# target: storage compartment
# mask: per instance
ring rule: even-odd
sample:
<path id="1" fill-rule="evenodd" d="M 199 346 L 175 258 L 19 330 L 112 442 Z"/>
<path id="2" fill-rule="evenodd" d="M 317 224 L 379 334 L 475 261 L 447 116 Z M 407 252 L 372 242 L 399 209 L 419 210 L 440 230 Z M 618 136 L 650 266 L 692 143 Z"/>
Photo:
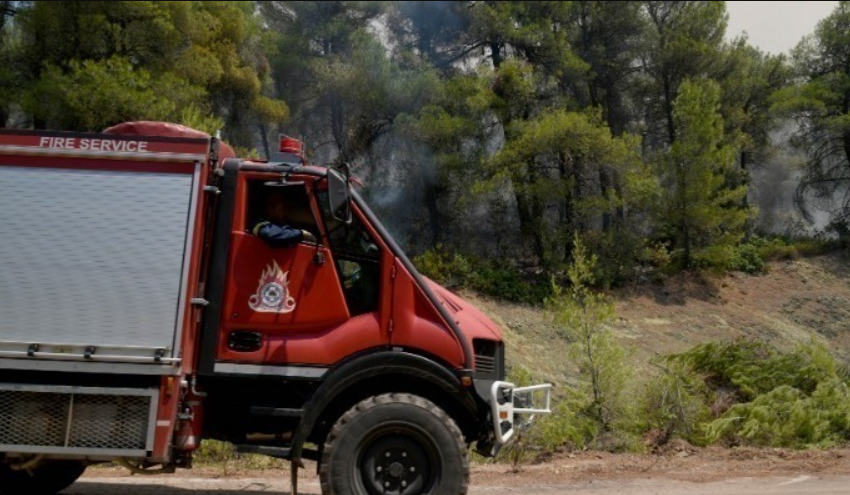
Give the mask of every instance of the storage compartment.
<path id="1" fill-rule="evenodd" d="M 126 362 L 131 363 L 175 363 L 179 357 L 179 325 L 185 274 L 187 245 L 193 213 L 193 176 L 188 174 L 0 166 L 0 343 L 0 357 L 26 360 Z"/>

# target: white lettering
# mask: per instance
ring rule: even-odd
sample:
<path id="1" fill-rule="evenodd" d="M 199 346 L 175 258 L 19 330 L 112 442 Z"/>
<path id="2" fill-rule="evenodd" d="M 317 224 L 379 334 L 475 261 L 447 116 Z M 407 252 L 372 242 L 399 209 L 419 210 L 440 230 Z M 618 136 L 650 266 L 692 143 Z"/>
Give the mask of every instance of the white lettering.
<path id="1" fill-rule="evenodd" d="M 101 139 L 50 137 L 40 137 L 38 146 L 48 148 L 75 149 L 98 151 L 137 152 L 147 152 L 149 142 Z"/>

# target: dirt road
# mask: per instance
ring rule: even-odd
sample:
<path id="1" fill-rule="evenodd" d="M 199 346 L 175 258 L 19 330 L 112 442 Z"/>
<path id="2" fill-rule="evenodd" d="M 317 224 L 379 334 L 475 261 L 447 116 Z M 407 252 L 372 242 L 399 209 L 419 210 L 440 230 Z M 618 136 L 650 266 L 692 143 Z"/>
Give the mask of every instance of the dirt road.
<path id="1" fill-rule="evenodd" d="M 850 448 L 827 451 L 791 451 L 779 449 L 698 449 L 679 443 L 659 455 L 612 454 L 589 452 L 560 455 L 543 463 L 524 467 L 517 473 L 505 464 L 474 465 L 470 495 L 547 495 L 551 494 L 624 495 L 850 495 Z M 111 468 L 94 468 L 65 494 L 71 495 L 227 495 L 288 494 L 288 476 L 282 468 L 250 471 L 231 467 L 225 473 L 222 467 L 209 466 L 164 477 L 127 477 L 122 470 Z M 302 470 L 299 480 L 302 495 L 318 495 L 320 491 L 314 465 Z"/>
<path id="2" fill-rule="evenodd" d="M 518 494 L 527 495 L 574 494 L 663 495 L 755 495 L 759 494 L 782 495 L 845 495 L 850 493 L 850 476 L 838 477 L 801 476 L 792 477 L 775 477 L 756 479 L 733 479 L 719 482 L 699 483 L 656 479 L 646 480 L 591 481 L 550 483 L 538 485 L 510 486 L 476 486 L 471 489 L 470 495 L 487 495 Z M 289 494 L 284 477 L 272 478 L 221 479 L 215 480 L 195 478 L 170 478 L 142 479 L 135 478 L 86 478 L 64 493 L 71 495 L 230 495 Z M 320 491 L 316 482 L 304 483 L 299 491 L 304 495 L 318 495 Z"/>

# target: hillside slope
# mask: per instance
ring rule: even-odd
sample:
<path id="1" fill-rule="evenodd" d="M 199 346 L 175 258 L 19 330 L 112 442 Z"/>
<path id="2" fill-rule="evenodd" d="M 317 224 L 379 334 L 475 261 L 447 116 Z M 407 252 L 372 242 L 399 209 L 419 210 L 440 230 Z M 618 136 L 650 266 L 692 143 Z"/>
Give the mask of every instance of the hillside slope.
<path id="1" fill-rule="evenodd" d="M 850 256 L 842 252 L 823 256 L 770 263 L 768 273 L 761 275 L 731 274 L 724 276 L 681 274 L 661 282 L 646 282 L 615 291 L 617 315 L 613 327 L 622 344 L 630 351 L 629 360 L 639 373 L 649 369 L 648 361 L 655 355 L 683 351 L 701 342 L 745 338 L 760 339 L 785 350 L 813 338 L 823 342 L 841 361 L 850 362 Z M 531 370 L 536 379 L 564 383 L 572 383 L 578 372 L 567 357 L 568 342 L 558 336 L 541 308 L 503 302 L 464 292 L 464 297 L 477 305 L 503 328 L 508 346 L 507 357 L 509 365 L 521 365 Z"/>

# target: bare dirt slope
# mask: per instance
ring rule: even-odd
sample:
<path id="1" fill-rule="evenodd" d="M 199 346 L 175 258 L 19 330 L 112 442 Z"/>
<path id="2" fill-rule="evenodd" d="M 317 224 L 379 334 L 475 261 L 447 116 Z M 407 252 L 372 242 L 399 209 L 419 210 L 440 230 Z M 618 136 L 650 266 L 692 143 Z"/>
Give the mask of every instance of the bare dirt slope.
<path id="1" fill-rule="evenodd" d="M 770 263 L 768 273 L 761 275 L 732 274 L 724 276 L 688 274 L 677 275 L 660 282 L 646 282 L 615 291 L 617 314 L 613 327 L 623 344 L 632 351 L 631 360 L 638 369 L 648 367 L 648 362 L 654 355 L 683 351 L 701 342 L 745 338 L 760 339 L 786 349 L 814 338 L 824 343 L 841 360 L 850 362 L 850 256 L 842 252 L 823 256 Z M 505 330 L 509 363 L 522 365 L 533 371 L 536 378 L 569 383 L 574 379 L 576 371 L 567 358 L 567 342 L 558 336 L 541 308 L 507 303 L 464 293 L 463 295 L 491 316 Z"/>

